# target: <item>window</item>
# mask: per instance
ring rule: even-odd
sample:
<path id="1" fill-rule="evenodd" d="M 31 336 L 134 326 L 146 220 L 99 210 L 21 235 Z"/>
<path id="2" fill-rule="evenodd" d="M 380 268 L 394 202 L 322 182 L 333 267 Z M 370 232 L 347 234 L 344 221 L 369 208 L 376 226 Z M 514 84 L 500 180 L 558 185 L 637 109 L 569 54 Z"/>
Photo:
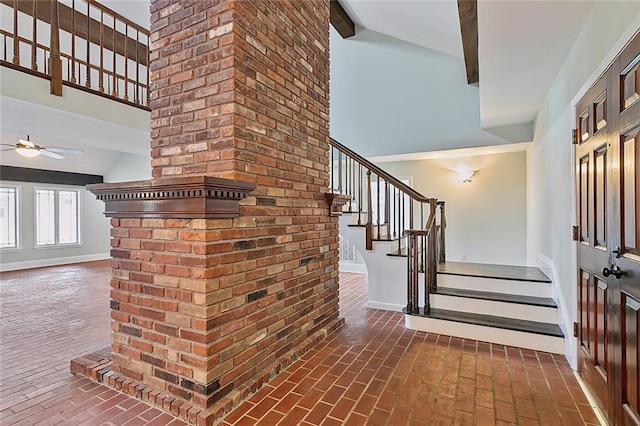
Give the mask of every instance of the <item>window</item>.
<path id="1" fill-rule="evenodd" d="M 19 195 L 18 191 L 18 187 L 12 187 L 2 186 L 0 189 L 0 249 L 19 248 L 18 217 L 18 199 Z"/>
<path id="2" fill-rule="evenodd" d="M 79 191 L 75 190 L 41 189 L 35 189 L 35 211 L 36 247 L 76 244 L 80 244 L 79 195 Z"/>

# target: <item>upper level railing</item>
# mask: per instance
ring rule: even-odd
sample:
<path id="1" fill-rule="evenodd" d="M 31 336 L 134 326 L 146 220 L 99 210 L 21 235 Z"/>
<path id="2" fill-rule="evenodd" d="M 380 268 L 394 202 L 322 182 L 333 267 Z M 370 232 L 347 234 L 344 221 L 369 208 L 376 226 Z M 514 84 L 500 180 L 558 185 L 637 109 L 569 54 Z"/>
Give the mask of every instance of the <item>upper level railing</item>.
<path id="1" fill-rule="evenodd" d="M 429 292 L 437 287 L 437 263 L 445 263 L 445 235 L 446 223 L 444 202 L 424 196 L 409 186 L 409 184 L 395 177 L 335 140 L 331 138 L 330 159 L 330 191 L 350 196 L 350 200 L 344 207 L 344 211 L 356 214 L 358 225 L 364 225 L 366 230 L 366 249 L 371 250 L 375 240 L 397 241 L 397 254 L 406 254 L 408 265 L 408 295 L 407 312 L 415 312 L 419 307 L 417 296 L 418 292 L 419 272 L 425 272 L 425 309 L 428 310 Z"/>
<path id="2" fill-rule="evenodd" d="M 2 39 L 2 54 L 0 64 L 51 80 L 51 94 L 61 95 L 63 85 L 87 91 L 148 110 L 149 100 L 149 31 L 94 0 L 0 0 L 0 6 L 3 17 L 0 32 Z"/>

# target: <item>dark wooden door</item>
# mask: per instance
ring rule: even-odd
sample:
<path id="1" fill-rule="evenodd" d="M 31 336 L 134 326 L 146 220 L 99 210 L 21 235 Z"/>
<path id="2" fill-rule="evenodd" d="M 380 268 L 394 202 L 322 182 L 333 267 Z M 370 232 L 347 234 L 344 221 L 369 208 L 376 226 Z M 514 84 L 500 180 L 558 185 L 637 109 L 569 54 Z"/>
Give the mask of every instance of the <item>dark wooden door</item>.
<path id="1" fill-rule="evenodd" d="M 640 425 L 639 358 L 640 354 L 638 334 L 640 327 L 640 36 L 636 36 L 605 73 L 576 105 L 578 144 L 576 148 L 576 164 L 577 204 L 579 231 L 578 256 L 579 367 L 579 372 L 611 424 Z"/>

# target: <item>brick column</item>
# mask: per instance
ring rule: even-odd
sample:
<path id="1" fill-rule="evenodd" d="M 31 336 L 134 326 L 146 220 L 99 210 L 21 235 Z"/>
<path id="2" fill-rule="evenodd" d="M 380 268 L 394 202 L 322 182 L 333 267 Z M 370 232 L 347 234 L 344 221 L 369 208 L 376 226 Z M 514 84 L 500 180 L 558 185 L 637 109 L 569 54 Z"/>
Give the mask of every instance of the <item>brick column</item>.
<path id="1" fill-rule="evenodd" d="M 127 204 L 127 197 L 112 205 L 113 227 L 112 334 L 113 370 L 198 407 L 226 411 L 338 326 L 338 224 L 327 205 L 329 134 L 329 1 L 307 0 L 197 0 L 152 0 L 151 38 L 152 180 L 151 186 L 185 175 L 230 179 L 256 186 L 240 203 L 238 218 L 212 219 L 205 205 L 203 215 L 189 217 L 175 201 L 164 206 L 168 214 L 153 216 L 154 207 Z M 217 190 L 205 191 L 199 197 L 215 196 Z"/>

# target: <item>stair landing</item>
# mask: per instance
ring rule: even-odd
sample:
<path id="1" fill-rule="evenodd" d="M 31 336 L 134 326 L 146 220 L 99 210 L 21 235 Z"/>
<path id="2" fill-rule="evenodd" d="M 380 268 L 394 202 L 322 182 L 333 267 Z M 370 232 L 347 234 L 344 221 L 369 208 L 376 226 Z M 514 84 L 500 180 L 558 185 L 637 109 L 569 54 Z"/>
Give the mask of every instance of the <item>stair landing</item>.
<path id="1" fill-rule="evenodd" d="M 523 281 L 542 282 L 550 283 L 551 281 L 539 268 L 532 267 L 486 264 L 462 262 L 453 262 L 449 261 L 438 265 L 438 273 L 448 275 L 468 276 L 482 278 L 489 278 L 507 280 Z"/>

